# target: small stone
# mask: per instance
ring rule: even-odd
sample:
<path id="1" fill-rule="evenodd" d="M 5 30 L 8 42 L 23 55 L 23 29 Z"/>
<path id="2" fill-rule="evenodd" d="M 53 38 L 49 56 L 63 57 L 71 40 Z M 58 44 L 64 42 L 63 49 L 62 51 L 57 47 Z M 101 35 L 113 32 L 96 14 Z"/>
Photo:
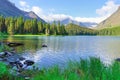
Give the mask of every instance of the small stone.
<path id="1" fill-rule="evenodd" d="M 28 66 L 35 64 L 34 63 L 34 61 L 28 60 L 27 60 L 23 63 L 26 64 Z"/>
<path id="2" fill-rule="evenodd" d="M 43 44 L 42 47 L 47 47 L 47 45 Z"/>
<path id="3" fill-rule="evenodd" d="M 30 79 L 30 77 L 25 77 L 26 80 Z"/>
<path id="4" fill-rule="evenodd" d="M 120 61 L 120 58 L 117 58 L 116 61 Z"/>
<path id="5" fill-rule="evenodd" d="M 7 51 L 5 51 L 4 54 L 6 56 L 12 56 L 12 53 L 11 53 Z"/>
<path id="6" fill-rule="evenodd" d="M 25 58 L 23 57 L 19 57 L 20 62 L 21 61 L 25 60 Z"/>

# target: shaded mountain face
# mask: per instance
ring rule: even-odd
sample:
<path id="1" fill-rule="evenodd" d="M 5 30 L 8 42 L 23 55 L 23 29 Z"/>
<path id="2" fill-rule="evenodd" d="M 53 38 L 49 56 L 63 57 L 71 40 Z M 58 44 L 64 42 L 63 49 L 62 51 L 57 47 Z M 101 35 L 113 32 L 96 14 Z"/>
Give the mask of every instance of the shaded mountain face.
<path id="1" fill-rule="evenodd" d="M 105 20 L 100 23 L 96 28 L 97 29 L 109 28 L 114 27 L 120 26 L 120 8 L 119 6 L 118 10 Z"/>
<path id="2" fill-rule="evenodd" d="M 16 7 L 14 3 L 12 3 L 8 0 L 0 0 L 0 15 L 2 15 L 6 17 L 12 16 L 15 17 L 23 16 L 25 19 L 31 19 L 36 18 L 38 20 L 42 20 L 42 22 L 46 22 L 43 20 L 39 17 L 33 12 L 32 11 L 30 12 L 26 12 L 21 10 Z"/>
<path id="3" fill-rule="evenodd" d="M 61 21 L 60 20 L 61 24 L 65 24 L 66 25 L 70 23 L 71 23 L 84 27 L 93 27 L 97 25 L 97 23 L 91 22 L 78 22 L 69 18 L 67 18 L 65 19 Z"/>

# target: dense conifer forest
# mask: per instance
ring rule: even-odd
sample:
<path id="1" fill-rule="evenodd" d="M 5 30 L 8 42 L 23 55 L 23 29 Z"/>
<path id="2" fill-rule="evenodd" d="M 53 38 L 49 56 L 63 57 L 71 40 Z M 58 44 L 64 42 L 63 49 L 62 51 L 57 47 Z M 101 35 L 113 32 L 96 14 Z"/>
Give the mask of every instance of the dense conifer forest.
<path id="1" fill-rule="evenodd" d="M 94 30 L 88 28 L 82 27 L 79 26 L 71 23 L 67 25 L 60 24 L 60 21 L 56 22 L 54 20 L 54 22 L 50 24 L 51 23 L 45 23 L 41 21 L 39 21 L 36 19 L 25 19 L 22 17 L 15 17 L 17 18 L 10 17 L 6 17 L 6 18 L 2 16 L 0 16 L 0 32 L 10 35 L 21 34 L 35 34 L 42 35 L 40 34 L 51 35 L 94 35 L 96 34 Z"/>

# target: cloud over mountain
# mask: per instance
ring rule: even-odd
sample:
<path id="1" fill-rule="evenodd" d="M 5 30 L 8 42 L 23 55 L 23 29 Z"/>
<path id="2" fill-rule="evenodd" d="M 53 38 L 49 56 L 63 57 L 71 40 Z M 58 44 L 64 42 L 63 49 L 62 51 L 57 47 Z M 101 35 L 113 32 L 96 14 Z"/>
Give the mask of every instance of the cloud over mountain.
<path id="1" fill-rule="evenodd" d="M 46 22 L 39 17 L 33 12 L 29 11 L 31 12 L 28 12 L 21 10 L 15 6 L 15 4 L 10 2 L 9 0 L 0 0 L 0 15 L 2 15 L 6 17 L 11 17 L 9 16 L 16 17 L 22 16 L 26 19 L 31 19 L 35 18 L 39 20 L 43 20 L 41 21 Z M 25 5 L 28 9 L 29 8 L 29 4 L 28 6 L 27 3 L 23 1 L 22 3 L 21 1 L 21 6 L 25 7 Z"/>
<path id="2" fill-rule="evenodd" d="M 19 5 L 20 5 L 22 10 L 29 11 L 34 11 L 39 17 L 43 18 L 46 22 L 50 22 L 56 20 L 56 21 L 61 20 L 65 20 L 63 19 L 69 18 L 76 21 L 81 22 L 92 22 L 99 23 L 104 20 L 117 10 L 117 9 L 119 5 L 119 4 L 116 3 L 117 0 L 108 0 L 103 4 L 105 5 L 100 6 L 102 7 L 96 8 L 95 12 L 97 16 L 91 17 L 93 16 L 89 17 L 74 16 L 68 15 L 70 14 L 60 13 L 56 11 L 60 11 L 55 9 L 54 8 L 54 7 L 47 10 L 46 10 L 41 7 L 37 5 L 34 5 L 30 6 L 30 4 L 26 1 L 28 0 L 19 0 Z"/>
<path id="3" fill-rule="evenodd" d="M 107 2 L 106 1 L 105 5 L 104 5 L 99 9 L 96 10 L 96 13 L 101 16 L 109 16 L 116 11 L 119 5 L 120 4 L 115 4 L 114 0 L 111 0 Z"/>

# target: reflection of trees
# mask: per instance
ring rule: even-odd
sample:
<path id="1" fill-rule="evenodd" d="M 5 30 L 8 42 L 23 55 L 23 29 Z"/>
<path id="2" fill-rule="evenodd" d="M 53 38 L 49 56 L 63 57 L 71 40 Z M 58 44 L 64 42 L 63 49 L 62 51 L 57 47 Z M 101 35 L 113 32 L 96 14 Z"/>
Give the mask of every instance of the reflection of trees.
<path id="1" fill-rule="evenodd" d="M 29 39 L 24 39 L 23 41 L 25 50 L 32 51 L 32 53 L 36 52 L 39 47 L 40 49 L 40 45 L 38 44 L 40 44 L 38 39 L 33 40 Z"/>
<path id="2" fill-rule="evenodd" d="M 43 42 L 47 43 L 48 46 L 49 44 L 49 49 L 50 47 L 53 51 L 62 50 L 63 50 L 64 46 L 63 47 L 64 43 L 61 39 L 63 37 L 58 36 L 60 37 L 54 37 L 56 36 L 52 37 L 47 37 L 43 40 L 46 40 Z"/>
<path id="3" fill-rule="evenodd" d="M 25 45 L 23 46 L 15 47 L 16 51 L 20 53 L 26 51 L 24 50 L 31 51 L 31 53 L 34 53 L 38 50 L 36 49 L 40 49 L 42 44 L 42 40 L 38 39 L 38 37 L 14 37 L 10 36 L 7 38 L 7 42 L 17 42 L 22 43 Z"/>
<path id="4" fill-rule="evenodd" d="M 9 42 L 13 42 L 14 41 L 13 36 L 9 36 L 6 41 Z"/>

